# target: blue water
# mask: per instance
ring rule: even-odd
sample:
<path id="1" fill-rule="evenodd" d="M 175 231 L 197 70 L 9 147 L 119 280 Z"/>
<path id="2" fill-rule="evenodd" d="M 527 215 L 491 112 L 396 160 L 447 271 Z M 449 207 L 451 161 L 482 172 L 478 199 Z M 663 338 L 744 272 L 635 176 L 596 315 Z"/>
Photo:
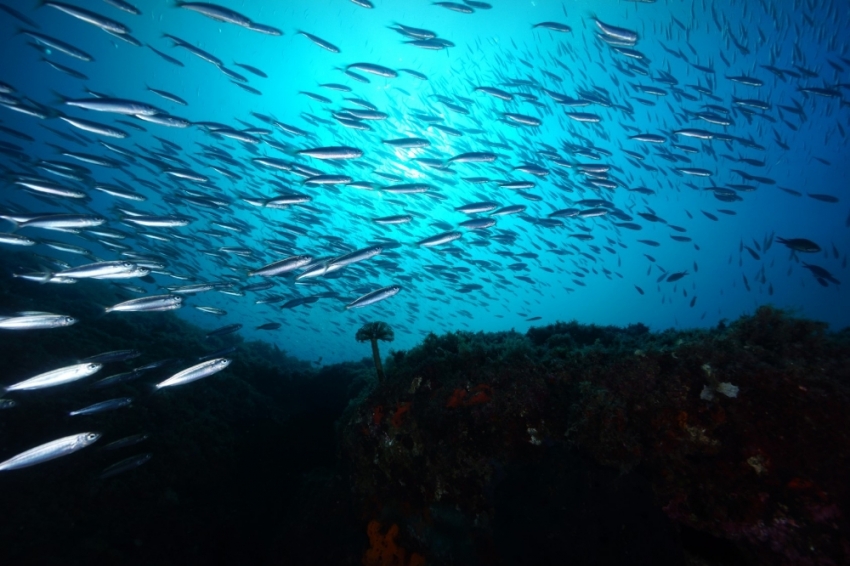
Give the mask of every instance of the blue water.
<path id="1" fill-rule="evenodd" d="M 377 1 L 371 10 L 347 1 L 230 2 L 226 5 L 258 23 L 279 28 L 285 35 L 271 36 L 209 18 L 169 2 L 135 2 L 143 14 L 137 17 L 94 0 L 78 4 L 128 25 L 134 38 L 184 62 L 182 68 L 57 10 L 28 1 L 6 3 L 40 25 L 39 31 L 93 54 L 95 62 L 83 62 L 52 50 L 44 56 L 18 28 L 27 26 L 0 11 L 0 80 L 13 87 L 19 104 L 40 103 L 74 117 L 115 125 L 131 134 L 127 139 L 101 138 L 54 118 L 39 119 L 0 106 L 1 125 L 34 138 L 32 143 L 0 131 L 0 141 L 20 145 L 29 162 L 0 154 L 7 181 L 0 197 L 1 208 L 37 212 L 89 212 L 73 199 L 36 200 L 11 182 L 17 175 L 38 175 L 90 193 L 88 208 L 108 217 L 107 226 L 132 234 L 122 243 L 143 254 L 169 254 L 167 271 L 193 280 L 154 274 L 155 284 L 129 280 L 153 294 L 166 292 L 160 287 L 232 279 L 236 287 L 265 280 L 246 273 L 291 254 L 331 258 L 386 238 L 399 242 L 376 257 L 346 268 L 340 277 L 311 279 L 312 285 L 295 285 L 292 275 L 274 278 L 275 288 L 238 297 L 213 291 L 187 296 L 179 315 L 210 329 L 241 322 L 243 336 L 273 341 L 293 356 L 326 363 L 368 356 L 369 346 L 355 342 L 354 333 L 366 321 L 385 320 L 396 330 L 392 349 L 408 349 L 429 332 L 520 330 L 561 320 L 620 325 L 641 322 L 654 329 L 711 326 L 769 303 L 841 328 L 850 322 L 847 273 L 849 207 L 847 150 L 850 11 L 845 3 L 771 2 L 494 2 L 494 8 L 464 15 L 427 2 Z M 142 101 L 190 121 L 272 129 L 255 145 L 215 136 L 196 126 L 180 129 L 69 107 L 58 97 L 89 98 L 85 88 L 104 95 Z M 138 159 L 117 169 L 87 164 L 96 183 L 126 182 L 149 199 L 142 204 L 118 199 L 37 169 L 38 159 L 67 161 L 55 147 L 124 160 L 98 143 L 99 139 L 129 151 Z M 375 190 L 305 185 L 297 174 L 260 167 L 250 160 L 264 155 L 377 184 Z M 544 227 L 534 221 L 583 199 L 605 199 L 633 218 L 640 231 L 616 227 L 617 217 L 563 218 L 561 227 Z M 182 236 L 166 243 L 136 235 L 116 206 L 152 214 L 184 214 L 197 219 L 187 227 L 147 229 L 151 233 Z M 456 226 L 469 218 L 453 209 L 481 200 L 528 206 L 524 214 L 499 217 L 494 228 L 474 232 Z M 209 183 L 174 180 L 140 157 L 169 150 L 154 135 L 181 146 L 174 154 Z M 357 107 L 344 97 L 362 98 L 390 116 L 368 123 L 372 131 L 351 130 L 336 123 L 331 111 Z M 641 60 L 617 52 L 600 40 L 594 19 L 638 32 Z M 218 68 L 161 37 L 167 32 L 215 55 L 263 94 L 253 94 L 232 83 Z M 313 198 L 307 206 L 276 210 L 253 207 L 240 197 L 270 198 L 279 192 L 272 179 Z M 20 234 L 69 242 L 108 260 L 121 257 L 93 237 L 26 228 Z M 404 44 L 393 23 L 432 30 L 455 46 L 435 52 Z M 358 61 L 423 72 L 426 82 L 404 73 L 393 79 L 366 74 L 368 85 L 351 79 L 340 70 Z M 294 155 L 298 149 L 344 145 L 362 149 L 364 157 L 335 163 Z M 426 167 L 416 158 L 446 159 L 467 151 L 494 151 L 499 157 L 493 163 L 457 163 L 443 170 Z M 220 210 L 162 201 L 187 189 L 226 198 L 230 204 Z M 369 291 L 394 284 L 404 287 L 398 295 L 363 309 L 345 310 L 343 306 Z M 378 172 L 433 185 L 427 194 L 393 195 L 379 189 L 392 183 Z M 607 164 L 615 189 L 593 189 L 576 164 Z M 289 309 L 253 303 L 261 297 L 278 293 L 288 299 L 326 293 L 317 302 Z M 577 99 L 592 91 L 611 102 L 572 108 L 557 104 L 546 90 Z M 724 127 L 694 117 L 708 104 L 724 107 L 735 124 Z M 471 184 L 468 177 L 535 182 L 526 195 L 490 184 Z M 465 232 L 455 243 L 429 249 L 415 245 L 419 240 L 452 229 Z M 706 187 L 750 184 L 737 202 L 720 202 Z M 820 253 L 793 253 L 774 238 L 806 238 L 820 245 Z M 226 236 L 203 234 L 215 221 L 248 223 L 250 230 Z M 395 150 L 381 141 L 410 136 L 427 138 L 429 148 Z M 671 133 L 682 128 L 697 128 L 739 139 L 703 141 Z M 268 249 L 270 239 L 285 239 L 286 224 L 307 232 L 292 239 L 286 254 Z M 509 103 L 473 89 L 483 86 L 535 96 L 537 104 L 516 95 Z M 293 137 L 254 116 L 254 112 L 303 129 L 310 137 Z M 79 265 L 91 260 L 38 245 L 28 250 Z M 411 224 L 379 227 L 371 219 L 396 214 L 413 214 Z M 203 146 L 219 148 L 244 165 L 237 170 L 214 160 Z M 518 126 L 503 118 L 506 111 L 540 118 L 540 127 Z M 421 115 L 436 116 L 465 135 L 452 137 L 421 119 Z M 819 283 L 801 262 L 825 267 L 838 282 Z M 42 56 L 85 74 L 89 80 L 74 79 L 46 65 Z M 537 177 L 511 169 L 528 162 L 549 169 L 548 177 Z M 321 48 L 296 31 L 309 32 L 339 47 L 338 55 Z M 570 120 L 565 111 L 590 112 L 600 117 L 598 124 Z M 174 93 L 189 103 L 185 107 L 156 96 L 146 86 Z M 547 20 L 571 26 L 569 34 L 531 27 Z M 643 143 L 628 138 L 639 133 L 661 134 L 664 144 Z M 252 249 L 256 257 L 250 259 L 218 250 L 233 245 Z M 742 75 L 758 78 L 764 86 L 748 86 L 725 78 Z M 678 173 L 676 167 L 707 169 L 710 178 Z M 764 101 L 766 111 L 734 103 L 734 98 Z M 192 305 L 226 309 L 222 318 L 192 309 Z M 351 94 L 322 88 L 320 82 L 351 86 Z M 233 62 L 259 67 L 269 78 L 256 77 Z M 267 321 L 284 324 L 272 333 L 253 329 Z M 227 167 L 243 179 L 231 180 L 209 166 Z M 813 86 L 840 96 L 820 96 L 799 91 Z M 734 169 L 776 182 L 745 181 Z M 664 89 L 666 96 L 647 94 L 632 85 Z M 159 185 L 156 192 L 134 181 L 130 174 Z M 331 98 L 330 105 L 312 100 L 303 90 Z M 462 115 L 445 106 L 446 98 L 469 111 Z M 652 212 L 668 223 L 646 221 L 640 214 Z M 133 121 L 147 132 L 124 126 L 115 119 Z M 107 316 L 159 316 L 154 313 L 115 313 Z M 686 271 L 680 281 L 666 282 L 668 275 Z M 742 158 L 764 162 L 763 167 L 733 160 Z M 74 143 L 41 126 L 74 136 Z M 290 147 L 285 154 L 265 141 Z M 651 188 L 651 196 L 628 189 Z M 637 161 L 623 150 L 645 155 Z"/>

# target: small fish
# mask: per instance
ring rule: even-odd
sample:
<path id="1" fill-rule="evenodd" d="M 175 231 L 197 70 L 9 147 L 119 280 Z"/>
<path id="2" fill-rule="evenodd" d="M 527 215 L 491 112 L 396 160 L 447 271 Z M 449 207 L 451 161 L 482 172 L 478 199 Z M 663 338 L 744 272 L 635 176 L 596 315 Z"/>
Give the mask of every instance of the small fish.
<path id="1" fill-rule="evenodd" d="M 223 370 L 230 365 L 231 360 L 226 358 L 215 358 L 201 363 L 186 369 L 157 384 L 155 388 L 160 389 L 166 387 L 181 385 L 207 377 Z"/>
<path id="2" fill-rule="evenodd" d="M 117 398 L 97 403 L 81 409 L 69 412 L 69 416 L 86 415 L 121 408 L 132 404 L 132 398 L 126 397 L 128 398 Z"/>
<path id="3" fill-rule="evenodd" d="M 153 312 L 174 310 L 181 308 L 183 299 L 180 295 L 167 294 L 165 295 L 158 295 L 129 300 L 106 308 L 105 313 L 116 311 L 123 312 Z"/>
<path id="4" fill-rule="evenodd" d="M 821 251 L 821 247 L 816 243 L 810 240 L 803 238 L 796 238 L 784 239 L 776 236 L 775 241 L 795 251 L 805 253 L 816 253 Z"/>
<path id="5" fill-rule="evenodd" d="M 0 317 L 0 329 L 15 330 L 28 330 L 54 328 L 70 326 L 78 322 L 74 317 L 49 313 L 40 313 L 36 314 L 10 317 Z"/>
<path id="6" fill-rule="evenodd" d="M 387 299 L 395 295 L 402 290 L 402 287 L 398 285 L 391 285 L 368 293 L 358 298 L 346 305 L 345 309 L 352 309 L 365 307 Z"/>
<path id="7" fill-rule="evenodd" d="M 289 257 L 267 265 L 257 270 L 249 272 L 249 275 L 254 276 L 270 277 L 293 271 L 309 264 L 313 261 L 313 257 L 305 255 L 298 255 Z"/>
<path id="8" fill-rule="evenodd" d="M 68 455 L 93 443 L 99 439 L 101 434 L 93 432 L 85 432 L 61 438 L 44 444 L 43 444 L 19 454 L 5 461 L 0 463 L 0 470 L 9 470 L 18 469 L 34 465 L 63 456 Z"/>
<path id="9" fill-rule="evenodd" d="M 302 35 L 306 37 L 315 44 L 331 52 L 336 54 L 340 53 L 340 49 L 336 46 L 331 43 L 324 40 L 316 36 L 306 32 L 300 30 L 295 33 Z"/>
<path id="10" fill-rule="evenodd" d="M 221 316 L 227 315 L 227 311 L 223 309 L 218 308 L 209 306 L 203 306 L 193 305 L 193 307 L 203 312 L 216 315 Z"/>
<path id="11" fill-rule="evenodd" d="M 207 339 L 214 336 L 221 336 L 233 333 L 241 329 L 243 325 L 239 323 L 235 323 L 220 327 L 207 333 L 205 337 Z"/>
<path id="12" fill-rule="evenodd" d="M 60 368 L 43 373 L 28 379 L 5 387 L 5 391 L 30 390 L 34 390 L 56 386 L 76 381 L 94 374 L 98 372 L 102 367 L 102 363 L 82 363 Z"/>
<path id="13" fill-rule="evenodd" d="M 99 479 L 105 479 L 124 472 L 137 468 L 149 461 L 152 457 L 152 453 L 146 453 L 127 458 L 116 463 L 104 469 L 98 476 Z"/>
<path id="14" fill-rule="evenodd" d="M 282 326 L 281 323 L 271 322 L 257 326 L 256 329 L 259 330 L 276 330 L 280 328 Z"/>
<path id="15" fill-rule="evenodd" d="M 317 159 L 328 160 L 336 160 L 355 159 L 363 156 L 363 151 L 357 148 L 344 146 L 333 146 L 329 147 L 323 147 L 308 149 L 297 151 L 298 155 L 306 155 Z"/>
<path id="16" fill-rule="evenodd" d="M 128 349 L 124 350 L 117 350 L 103 353 L 80 360 L 81 363 L 89 362 L 98 363 L 111 363 L 132 360 L 142 355 L 140 351 L 133 349 Z"/>
<path id="17" fill-rule="evenodd" d="M 148 439 L 149 435 L 145 433 L 141 433 L 139 434 L 131 435 L 112 442 L 103 447 L 104 450 L 113 450 L 135 445 Z"/>
<path id="18" fill-rule="evenodd" d="M 128 34 L 130 31 L 128 27 L 121 23 L 96 13 L 71 5 L 50 0 L 42 0 L 41 5 L 55 8 L 73 17 L 85 22 L 96 26 L 107 32 L 118 35 Z"/>

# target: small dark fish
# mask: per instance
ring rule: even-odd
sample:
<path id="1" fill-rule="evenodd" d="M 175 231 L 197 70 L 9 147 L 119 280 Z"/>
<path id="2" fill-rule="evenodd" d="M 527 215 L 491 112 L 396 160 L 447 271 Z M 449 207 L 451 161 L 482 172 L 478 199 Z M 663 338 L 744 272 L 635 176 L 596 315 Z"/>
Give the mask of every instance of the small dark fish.
<path id="1" fill-rule="evenodd" d="M 820 194 L 806 193 L 809 197 L 822 202 L 835 203 L 839 202 L 839 198 L 832 195 L 826 194 Z"/>
<path id="2" fill-rule="evenodd" d="M 163 59 L 168 62 L 180 67 L 184 67 L 185 66 L 182 62 L 175 58 L 169 55 L 158 50 L 151 45 L 147 44 L 149 48 Z"/>
<path id="3" fill-rule="evenodd" d="M 108 363 L 125 361 L 139 357 L 142 353 L 137 350 L 133 349 L 129 349 L 125 350 L 119 350 L 107 352 L 80 360 L 80 362 L 87 362 Z"/>
<path id="4" fill-rule="evenodd" d="M 149 435 L 145 433 L 141 433 L 139 434 L 131 435 L 112 442 L 103 447 L 104 450 L 113 450 L 135 445 L 148 439 Z"/>
<path id="5" fill-rule="evenodd" d="M 821 247 L 816 243 L 810 240 L 803 238 L 798 238 L 784 239 L 776 236 L 775 241 L 795 251 L 805 253 L 816 253 L 821 251 Z"/>
<path id="6" fill-rule="evenodd" d="M 263 78 L 268 78 L 267 74 L 261 70 L 255 67 L 245 64 L 234 62 L 234 65 L 238 66 L 254 74 Z"/>
<path id="7" fill-rule="evenodd" d="M 98 477 L 100 479 L 105 479 L 116 475 L 136 468 L 148 462 L 152 457 L 151 452 L 139 455 L 133 456 L 120 461 L 104 469 Z"/>
<path id="8" fill-rule="evenodd" d="M 335 45 L 307 32 L 301 31 L 295 32 L 306 37 L 315 44 L 331 52 L 336 54 L 340 53 L 340 49 Z"/>
<path id="9" fill-rule="evenodd" d="M 242 328 L 242 324 L 238 323 L 227 325 L 216 329 L 206 334 L 207 339 L 214 336 L 220 336 L 230 334 L 239 330 Z"/>
<path id="10" fill-rule="evenodd" d="M 116 398 L 94 404 L 79 410 L 72 411 L 68 414 L 71 416 L 82 415 L 87 415 L 120 408 L 128 406 L 132 404 L 132 398 L 127 397 L 125 398 Z"/>
<path id="11" fill-rule="evenodd" d="M 271 322 L 269 323 L 265 323 L 255 328 L 258 330 L 276 330 L 280 328 L 282 326 L 281 323 Z"/>

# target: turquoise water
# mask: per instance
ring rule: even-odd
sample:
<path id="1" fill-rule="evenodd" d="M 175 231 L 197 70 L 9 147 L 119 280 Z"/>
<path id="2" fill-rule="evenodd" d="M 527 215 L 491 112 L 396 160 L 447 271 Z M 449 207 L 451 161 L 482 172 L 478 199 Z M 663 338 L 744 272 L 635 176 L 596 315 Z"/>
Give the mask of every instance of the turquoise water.
<path id="1" fill-rule="evenodd" d="M 106 227 L 126 232 L 125 250 L 165 259 L 150 281 L 122 280 L 157 295 L 165 286 L 225 282 L 233 289 L 267 280 L 247 273 L 292 254 L 327 260 L 371 245 L 383 245 L 383 253 L 328 276 L 295 282 L 293 274 L 272 278 L 272 289 L 235 296 L 213 290 L 186 296 L 180 315 L 209 329 L 239 323 L 243 337 L 269 340 L 296 357 L 327 362 L 362 358 L 371 352 L 353 336 L 364 321 L 385 320 L 395 329 L 394 349 L 408 349 L 429 332 L 517 329 L 564 320 L 617 325 L 641 322 L 653 328 L 710 326 L 770 303 L 843 328 L 850 320 L 847 286 L 848 199 L 847 180 L 848 10 L 846 4 L 770 3 L 501 2 L 467 15 L 428 2 L 376 1 L 374 10 L 341 0 L 330 2 L 238 2 L 227 7 L 284 33 L 278 37 L 214 20 L 170 2 L 138 2 L 139 16 L 90 0 L 84 7 L 129 26 L 133 38 L 183 62 L 181 67 L 48 5 L 16 1 L 13 8 L 39 25 L 38 31 L 93 55 L 87 63 L 35 42 L 18 28 L 34 29 L 3 11 L 0 21 L 3 61 L 0 80 L 13 88 L 0 112 L 5 180 L 0 207 L 21 213 L 97 212 L 107 218 Z M 86 91 L 144 102 L 192 122 L 216 122 L 237 130 L 268 128 L 249 143 L 212 134 L 209 127 L 175 128 L 63 104 L 62 98 L 92 98 Z M 372 184 L 371 190 L 344 185 L 310 186 L 297 173 L 266 168 L 251 160 L 267 156 Z M 454 208 L 481 201 L 527 206 L 523 213 L 496 217 L 496 225 L 480 231 L 457 227 L 470 218 Z M 23 227 L 18 234 L 82 246 L 104 261 L 123 257 L 90 233 L 70 234 Z M 13 181 L 33 175 L 86 192 L 91 200 L 32 196 Z M 124 223 L 120 208 L 156 215 L 179 214 L 195 219 L 186 227 L 140 229 Z M 332 112 L 359 107 L 346 97 L 369 101 L 387 119 L 362 121 L 368 131 L 341 126 Z M 431 30 L 455 45 L 443 50 L 420 49 L 389 27 L 398 24 Z M 129 137 L 114 139 L 79 130 L 49 114 L 53 111 L 123 129 Z M 168 33 L 215 56 L 261 95 L 242 89 L 216 67 L 162 36 Z M 241 199 L 273 198 L 285 188 L 310 196 L 310 202 L 280 210 L 254 206 Z M 297 150 L 346 145 L 363 151 L 362 157 L 334 162 L 297 155 Z M 600 39 L 600 22 L 638 32 L 637 44 L 619 52 Z M 360 62 L 422 73 L 427 81 L 401 71 L 395 79 L 360 72 L 370 83 L 357 82 L 343 70 Z M 546 220 L 552 212 L 569 208 L 590 209 L 581 199 L 604 199 L 603 216 Z M 361 295 L 391 285 L 401 285 L 401 293 L 363 309 L 343 308 Z M 95 183 L 122 183 L 147 197 L 145 202 L 126 201 L 92 189 Z M 59 177 L 39 167 L 41 159 L 86 166 L 80 181 Z M 606 165 L 613 188 L 593 187 L 580 165 Z M 37 244 L 27 250 L 80 266 L 93 260 Z M 821 251 L 794 254 L 775 237 L 811 239 Z M 416 242 L 455 229 L 464 235 L 450 244 L 426 249 Z M 395 149 L 381 140 L 421 136 L 431 144 L 421 149 Z M 444 164 L 463 152 L 494 152 L 493 162 Z M 426 194 L 391 194 L 382 188 L 398 183 L 428 183 Z M 62 152 L 84 153 L 120 161 L 118 168 L 80 162 Z M 168 164 L 209 178 L 203 183 L 178 179 L 165 173 Z M 672 133 L 689 127 L 731 138 L 704 140 Z M 411 223 L 381 226 L 372 219 L 409 213 Z M 339 47 L 334 54 L 297 33 L 301 29 Z M 185 195 L 217 197 L 218 209 L 187 201 Z M 500 181 L 529 181 L 535 185 L 521 192 L 498 186 Z M 490 86 L 515 95 L 509 102 L 475 89 Z M 706 111 L 735 122 L 725 127 L 695 116 Z M 76 79 L 47 65 L 43 57 L 85 75 Z M 519 125 L 504 113 L 535 117 L 540 126 Z M 815 278 L 802 262 L 827 269 L 834 279 Z M 645 143 L 629 138 L 642 133 L 661 135 L 664 143 Z M 41 118 L 14 111 L 37 104 L 47 107 Z M 547 169 L 546 177 L 513 169 L 527 163 Z M 592 113 L 599 122 L 575 122 L 566 112 Z M 570 33 L 532 26 L 541 22 L 568 24 Z M 281 310 L 285 301 L 312 296 L 315 302 Z M 161 98 L 146 86 L 175 94 L 186 106 Z M 709 187 L 723 187 L 736 201 L 722 202 Z M 200 312 L 193 305 L 226 309 L 226 317 Z M 297 137 L 274 125 L 273 120 L 308 133 Z M 693 176 L 676 168 L 703 168 L 711 176 Z M 283 324 L 277 331 L 254 330 L 268 321 Z M 282 301 L 264 306 L 255 300 L 279 294 Z M 731 76 L 757 78 L 763 86 L 749 86 Z M 262 78 L 233 63 L 249 64 L 268 75 Z M 319 86 L 326 83 L 347 85 L 350 93 Z M 578 107 L 555 103 L 566 98 L 585 101 Z M 153 316 L 157 314 L 114 313 L 108 316 Z M 324 104 L 303 91 L 331 99 Z M 102 147 L 101 140 L 130 155 Z"/>

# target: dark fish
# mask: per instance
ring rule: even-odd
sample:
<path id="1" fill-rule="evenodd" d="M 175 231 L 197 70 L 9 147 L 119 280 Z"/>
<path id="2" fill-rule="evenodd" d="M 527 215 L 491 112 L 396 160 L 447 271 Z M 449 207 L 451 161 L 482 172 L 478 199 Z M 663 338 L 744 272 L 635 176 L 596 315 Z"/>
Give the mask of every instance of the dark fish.
<path id="1" fill-rule="evenodd" d="M 826 194 L 820 194 L 806 193 L 809 197 L 822 202 L 835 203 L 839 202 L 838 197 L 832 195 Z"/>
<path id="2" fill-rule="evenodd" d="M 315 44 L 331 52 L 336 54 L 340 53 L 340 49 L 336 46 L 316 36 L 306 32 L 300 30 L 295 33 L 302 35 L 306 37 Z"/>
<path id="3" fill-rule="evenodd" d="M 99 479 L 105 479 L 130 470 L 137 468 L 146 463 L 152 458 L 152 454 L 148 453 L 133 456 L 120 461 L 104 469 L 98 476 Z"/>
<path id="4" fill-rule="evenodd" d="M 113 450 L 135 445 L 148 439 L 149 435 L 145 433 L 141 433 L 139 434 L 131 435 L 112 442 L 103 447 L 104 450 Z"/>
<path id="5" fill-rule="evenodd" d="M 80 360 L 81 363 L 87 362 L 102 363 L 111 363 L 125 361 L 139 357 L 142 353 L 134 349 L 128 349 L 126 350 L 119 350 L 107 352 Z"/>
<path id="6" fill-rule="evenodd" d="M 816 243 L 810 240 L 803 238 L 797 238 L 785 239 L 778 237 L 774 238 L 778 243 L 782 244 L 791 249 L 798 252 L 809 253 L 816 253 L 821 251 L 821 247 Z"/>
<path id="7" fill-rule="evenodd" d="M 207 339 L 214 336 L 220 336 L 225 335 L 236 332 L 242 328 L 242 324 L 238 323 L 226 325 L 209 332 L 205 336 Z"/>

